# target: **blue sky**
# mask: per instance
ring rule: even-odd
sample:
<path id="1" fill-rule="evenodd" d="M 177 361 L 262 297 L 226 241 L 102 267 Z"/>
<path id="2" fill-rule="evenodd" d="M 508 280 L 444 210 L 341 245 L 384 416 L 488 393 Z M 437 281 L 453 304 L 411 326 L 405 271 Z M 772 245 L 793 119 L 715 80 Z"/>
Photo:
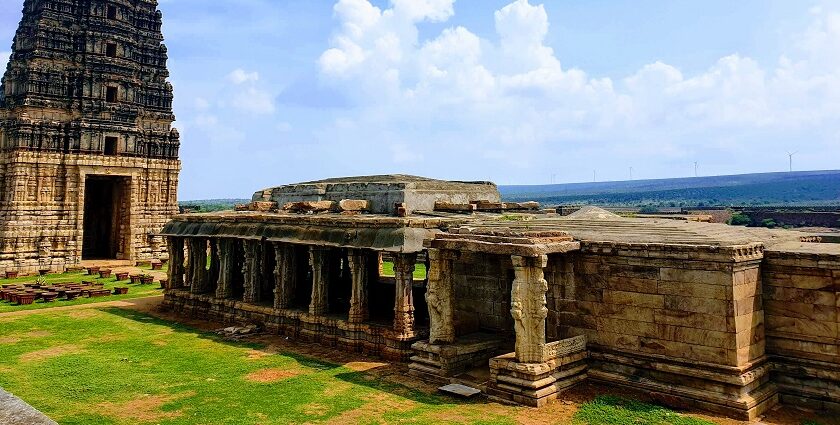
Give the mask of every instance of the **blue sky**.
<path id="1" fill-rule="evenodd" d="M 786 170 L 788 151 L 796 151 L 796 169 L 837 169 L 840 163 L 840 1 L 789 1 L 513 0 L 161 0 L 179 128 L 182 132 L 181 199 L 244 197 L 263 187 L 340 175 L 407 173 L 447 179 L 490 179 L 504 185 L 588 181 L 628 179 L 630 166 L 636 179 L 692 176 L 696 160 L 703 175 Z M 0 0 L 0 60 L 5 61 L 20 14 L 22 0 Z"/>

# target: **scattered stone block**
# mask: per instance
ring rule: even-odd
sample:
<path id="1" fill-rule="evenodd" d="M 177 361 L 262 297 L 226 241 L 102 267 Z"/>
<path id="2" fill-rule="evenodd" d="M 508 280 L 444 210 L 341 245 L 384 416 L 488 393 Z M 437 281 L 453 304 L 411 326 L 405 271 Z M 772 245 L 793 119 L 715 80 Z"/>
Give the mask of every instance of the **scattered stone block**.
<path id="1" fill-rule="evenodd" d="M 339 210 L 343 212 L 357 212 L 368 211 L 370 208 L 370 201 L 364 200 L 353 200 L 347 199 L 339 202 L 338 205 Z"/>
<path id="2" fill-rule="evenodd" d="M 314 213 L 331 211 L 336 209 L 336 202 L 332 201 L 306 201 L 302 202 L 291 202 L 284 205 L 282 210 L 297 213 Z"/>
<path id="3" fill-rule="evenodd" d="M 473 398 L 481 394 L 481 390 L 460 384 L 450 384 L 438 388 L 438 390 L 444 393 L 456 396 L 461 398 L 468 399 Z"/>

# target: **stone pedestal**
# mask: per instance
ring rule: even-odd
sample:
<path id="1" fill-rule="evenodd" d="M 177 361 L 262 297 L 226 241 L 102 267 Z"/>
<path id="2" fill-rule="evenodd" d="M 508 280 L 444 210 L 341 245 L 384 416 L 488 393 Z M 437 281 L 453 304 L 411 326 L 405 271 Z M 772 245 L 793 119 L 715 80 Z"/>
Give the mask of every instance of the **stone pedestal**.
<path id="1" fill-rule="evenodd" d="M 496 335 L 480 333 L 463 336 L 452 343 L 442 344 L 429 343 L 429 340 L 416 342 L 412 346 L 413 354 L 410 359 L 409 369 L 412 376 L 416 376 L 428 381 L 439 383 L 448 383 L 451 378 L 466 372 L 475 367 L 487 367 L 488 361 L 497 354 L 504 341 Z"/>
<path id="2" fill-rule="evenodd" d="M 587 379 L 588 357 L 585 337 L 581 336 L 545 345 L 543 357 L 545 361 L 534 363 L 526 363 L 518 361 L 515 352 L 490 359 L 491 380 L 487 390 L 489 396 L 533 407 L 542 407 L 550 401 L 556 399 L 559 393 Z"/>

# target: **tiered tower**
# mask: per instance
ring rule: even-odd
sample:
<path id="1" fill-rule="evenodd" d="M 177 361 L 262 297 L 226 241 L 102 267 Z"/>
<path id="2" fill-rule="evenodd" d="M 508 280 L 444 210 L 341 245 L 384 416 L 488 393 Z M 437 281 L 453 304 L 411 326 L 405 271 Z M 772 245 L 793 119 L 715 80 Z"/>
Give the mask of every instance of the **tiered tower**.
<path id="1" fill-rule="evenodd" d="M 0 88 L 0 269 L 27 271 L 42 269 L 60 270 L 86 259 L 151 259 L 165 256 L 166 246 L 156 234 L 177 210 L 179 133 L 172 126 L 172 86 L 167 81 L 167 52 L 161 30 L 162 17 L 155 0 L 25 0 L 22 19 L 14 39 L 10 60 Z"/>

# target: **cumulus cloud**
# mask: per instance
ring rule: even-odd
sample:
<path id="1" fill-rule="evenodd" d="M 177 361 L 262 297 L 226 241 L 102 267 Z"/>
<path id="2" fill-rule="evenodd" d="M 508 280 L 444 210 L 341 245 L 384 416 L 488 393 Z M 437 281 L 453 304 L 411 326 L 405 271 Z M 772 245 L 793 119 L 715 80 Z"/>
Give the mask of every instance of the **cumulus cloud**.
<path id="1" fill-rule="evenodd" d="M 352 129 L 332 128 L 344 136 L 388 147 L 395 161 L 424 161 L 432 155 L 407 155 L 406 145 L 476 152 L 492 166 L 508 166 L 520 169 L 557 167 L 546 158 L 573 158 L 607 153 L 644 158 L 654 154 L 685 161 L 699 149 L 744 150 L 781 150 L 799 130 L 802 137 L 832 135 L 809 140 L 816 148 L 838 152 L 836 136 L 840 130 L 840 14 L 820 9 L 812 9 L 813 24 L 795 37 L 796 48 L 771 66 L 763 66 L 748 56 L 733 53 L 710 64 L 704 71 L 689 75 L 673 65 L 656 61 L 620 79 L 599 78 L 579 69 L 567 68 L 546 41 L 551 22 L 544 6 L 525 0 L 517 0 L 494 12 L 496 37 L 483 39 L 465 27 L 451 26 L 424 40 L 418 38 L 418 24 L 447 21 L 457 12 L 451 0 L 392 0 L 389 7 L 382 10 L 366 0 L 338 0 L 333 10 L 340 25 L 319 60 L 321 79 L 354 101 L 350 119 L 358 124 Z M 387 139 L 399 133 L 400 142 Z"/>

